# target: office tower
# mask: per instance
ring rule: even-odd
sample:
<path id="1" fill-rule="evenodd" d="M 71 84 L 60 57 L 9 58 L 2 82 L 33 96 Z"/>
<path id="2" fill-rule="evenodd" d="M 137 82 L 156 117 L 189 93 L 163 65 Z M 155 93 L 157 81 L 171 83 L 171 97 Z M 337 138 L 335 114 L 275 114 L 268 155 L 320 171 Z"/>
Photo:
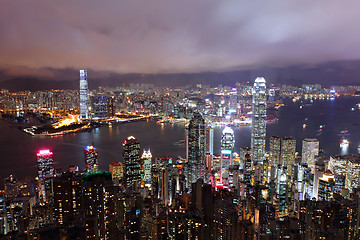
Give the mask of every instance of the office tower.
<path id="1" fill-rule="evenodd" d="M 169 203 L 169 171 L 167 167 L 163 167 L 162 169 L 161 167 L 161 193 L 160 191 L 161 196 L 160 196 L 162 204 L 164 204 L 166 207 Z"/>
<path id="2" fill-rule="evenodd" d="M 40 150 L 37 154 L 38 173 L 39 177 L 39 181 L 43 181 L 47 178 L 50 178 L 54 176 L 54 168 L 53 153 L 49 150 Z"/>
<path id="3" fill-rule="evenodd" d="M 116 110 L 115 101 L 115 97 L 113 96 L 107 98 L 107 103 L 108 117 L 115 117 Z"/>
<path id="4" fill-rule="evenodd" d="M 278 192 L 279 198 L 278 207 L 279 215 L 284 215 L 288 213 L 287 205 L 288 199 L 288 190 L 287 171 L 286 166 L 283 166 L 285 167 L 279 169 L 278 172 Z"/>
<path id="5" fill-rule="evenodd" d="M 140 144 L 138 140 L 134 137 L 130 136 L 124 141 L 123 146 L 123 155 L 125 166 L 125 171 L 126 187 L 129 189 L 136 190 L 140 187 L 141 183 L 141 167 L 140 148 Z"/>
<path id="6" fill-rule="evenodd" d="M 334 181 L 334 175 L 330 170 L 326 170 L 323 175 L 323 176 L 319 178 L 318 189 L 318 200 L 322 201 L 323 200 L 327 201 L 331 201 L 333 194 L 335 184 Z"/>
<path id="7" fill-rule="evenodd" d="M 207 126 L 206 129 L 206 153 L 210 153 L 208 154 L 213 155 L 213 148 L 214 134 L 214 130 L 212 126 Z"/>
<path id="8" fill-rule="evenodd" d="M 232 164 L 232 158 L 234 147 L 235 140 L 234 136 L 234 132 L 230 127 L 226 126 L 223 131 L 222 133 L 221 144 L 221 157 L 220 161 L 221 166 L 220 173 L 220 180 L 222 183 L 224 177 L 226 180 L 228 177 L 229 166 Z"/>
<path id="9" fill-rule="evenodd" d="M 124 174 L 123 173 L 123 164 L 120 162 L 113 162 L 109 164 L 109 172 L 111 173 L 113 181 L 116 179 L 118 182 L 123 179 Z"/>
<path id="10" fill-rule="evenodd" d="M 91 109 L 91 113 L 92 119 L 96 120 L 101 119 L 106 119 L 108 116 L 108 100 L 106 95 L 102 95 L 98 94 L 100 95 L 95 95 L 91 97 L 91 104 L 92 108 Z"/>
<path id="11" fill-rule="evenodd" d="M 244 148 L 240 148 L 240 154 L 239 152 L 240 162 L 240 169 L 243 168 L 241 169 L 245 169 L 245 156 L 247 153 L 250 157 L 252 156 L 252 152 L 251 148 L 247 147 L 242 147 Z"/>
<path id="12" fill-rule="evenodd" d="M 205 121 L 201 114 L 196 111 L 190 121 L 188 128 L 188 145 L 187 149 L 188 153 L 188 161 L 187 165 L 188 177 L 188 183 L 190 184 L 196 182 L 200 178 L 204 178 L 205 160 L 205 151 L 206 143 L 205 132 L 206 130 Z"/>
<path id="13" fill-rule="evenodd" d="M 254 162 L 258 162 L 263 160 L 265 152 L 266 127 L 266 82 L 263 77 L 259 77 L 255 79 L 252 94 L 253 94 L 252 101 L 252 123 L 251 142 L 251 146 L 253 153 L 252 158 Z"/>
<path id="14" fill-rule="evenodd" d="M 54 175 L 54 168 L 53 153 L 49 150 L 40 150 L 37 154 L 38 176 L 38 186 L 39 196 L 40 202 L 47 202 L 48 199 L 50 194 L 49 190 L 51 190 L 51 185 L 48 180 L 50 180 Z"/>
<path id="15" fill-rule="evenodd" d="M 79 95 L 80 101 L 80 119 L 88 119 L 90 118 L 89 109 L 89 102 L 90 104 L 89 97 L 89 93 L 87 77 L 87 70 L 80 70 L 80 97 Z"/>
<path id="16" fill-rule="evenodd" d="M 152 155 L 149 149 L 148 151 L 144 150 L 144 151 L 141 158 L 142 158 L 143 164 L 143 177 L 142 181 L 145 185 L 146 186 L 150 188 L 151 186 L 151 175 L 152 159 Z"/>
<path id="17" fill-rule="evenodd" d="M 269 155 L 270 165 L 272 166 L 276 166 L 280 164 L 281 164 L 281 140 L 280 138 L 276 136 L 272 136 L 270 139 L 270 147 L 269 145 L 270 150 Z"/>
<path id="18" fill-rule="evenodd" d="M 308 166 L 312 169 L 314 169 L 315 163 L 315 157 L 319 155 L 319 142 L 317 139 L 313 139 L 307 138 L 308 139 L 304 139 L 302 143 L 302 162 L 308 164 Z"/>
<path id="19" fill-rule="evenodd" d="M 296 140 L 295 138 L 285 137 L 281 139 L 281 164 L 285 166 L 287 166 L 288 174 L 291 174 L 292 172 L 293 165 L 295 164 L 295 160 L 296 144 Z"/>
<path id="20" fill-rule="evenodd" d="M 230 93 L 230 99 L 229 114 L 236 113 L 237 111 L 237 90 L 236 88 L 232 88 L 231 92 Z"/>
<path id="21" fill-rule="evenodd" d="M 345 188 L 349 189 L 351 193 L 352 192 L 353 192 L 360 187 L 360 156 L 359 154 L 357 155 L 352 155 L 348 156 L 348 158 L 346 170 L 346 177 Z"/>
<path id="22" fill-rule="evenodd" d="M 98 171 L 98 152 L 96 148 L 91 145 L 90 145 L 85 148 L 84 149 L 85 167 L 85 171 L 87 172 Z"/>

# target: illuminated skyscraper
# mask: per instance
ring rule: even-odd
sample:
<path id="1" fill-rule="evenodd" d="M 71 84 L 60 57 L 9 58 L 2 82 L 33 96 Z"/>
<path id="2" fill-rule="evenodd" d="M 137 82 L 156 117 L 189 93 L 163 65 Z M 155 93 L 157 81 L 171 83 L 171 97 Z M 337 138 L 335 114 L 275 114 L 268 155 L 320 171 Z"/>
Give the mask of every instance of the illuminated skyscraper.
<path id="1" fill-rule="evenodd" d="M 212 126 L 207 126 L 206 129 L 206 140 L 207 138 L 206 145 L 206 152 L 209 153 L 211 154 L 209 155 L 213 155 L 213 148 L 214 134 L 214 130 Z"/>
<path id="2" fill-rule="evenodd" d="M 293 165 L 295 164 L 296 143 L 296 139 L 295 138 L 285 137 L 281 139 L 281 164 L 288 167 L 287 168 L 288 174 L 291 174 L 292 172 Z"/>
<path id="3" fill-rule="evenodd" d="M 39 187 L 38 185 L 40 203 L 41 202 L 47 202 L 49 196 L 49 192 L 48 189 L 50 188 L 48 183 L 48 179 L 50 179 L 54 177 L 54 168 L 53 153 L 49 150 L 40 150 L 37 154 L 38 175 L 38 179 Z"/>
<path id="4" fill-rule="evenodd" d="M 98 171 L 98 152 L 96 148 L 90 145 L 84 149 L 85 164 L 85 168 L 86 172 Z"/>
<path id="5" fill-rule="evenodd" d="M 237 111 L 237 90 L 236 88 L 232 88 L 231 92 L 230 93 L 230 99 L 229 114 L 234 113 L 238 112 Z"/>
<path id="6" fill-rule="evenodd" d="M 115 179 L 120 180 L 122 179 L 124 174 L 123 173 L 123 164 L 120 162 L 111 162 L 113 163 L 109 164 L 109 172 L 111 173 L 113 180 Z"/>
<path id="7" fill-rule="evenodd" d="M 204 177 L 205 161 L 205 155 L 206 141 L 205 134 L 206 130 L 205 121 L 203 117 L 202 117 L 200 113 L 195 112 L 193 116 L 190 121 L 188 128 L 188 161 L 187 165 L 188 171 L 188 182 L 193 183 L 197 181 L 197 179 Z"/>
<path id="8" fill-rule="evenodd" d="M 252 124 L 251 141 L 251 145 L 253 156 L 252 158 L 254 162 L 258 162 L 263 160 L 265 152 L 266 127 L 266 82 L 263 77 L 259 77 L 255 79 L 252 94 L 253 94 L 252 101 Z"/>
<path id="9" fill-rule="evenodd" d="M 92 105 L 91 111 L 92 119 L 96 120 L 99 119 L 104 119 L 108 117 L 108 99 L 106 95 L 102 95 L 98 94 L 100 95 L 95 95 L 91 97 L 91 107 Z"/>
<path id="10" fill-rule="evenodd" d="M 43 181 L 47 178 L 50 178 L 54 176 L 54 168 L 53 153 L 49 150 L 40 150 L 37 154 L 38 173 L 39 177 L 39 182 L 42 181 Z"/>
<path id="11" fill-rule="evenodd" d="M 143 162 L 143 179 L 142 179 L 145 185 L 146 186 L 151 187 L 151 175 L 152 159 L 152 155 L 149 149 L 149 151 L 144 150 L 144 151 L 141 158 L 142 158 Z"/>
<path id="12" fill-rule="evenodd" d="M 87 77 L 87 70 L 80 70 L 80 96 L 79 94 L 80 102 L 80 119 L 89 119 L 90 115 L 89 114 L 89 102 L 90 104 L 89 97 L 89 93 Z"/>
<path id="13" fill-rule="evenodd" d="M 232 163 L 232 158 L 234 147 L 235 140 L 234 136 L 234 132 L 230 127 L 226 126 L 223 131 L 222 133 L 221 144 L 221 169 L 220 178 L 221 182 L 223 182 L 223 178 L 228 180 L 229 167 Z M 224 183 L 227 184 L 227 181 Z"/>
<path id="14" fill-rule="evenodd" d="M 272 136 L 270 139 L 270 147 L 269 157 L 271 166 L 276 166 L 279 164 L 281 164 L 281 140 L 280 138 L 276 136 Z"/>
<path id="15" fill-rule="evenodd" d="M 141 167 L 140 148 L 140 144 L 138 140 L 134 137 L 130 136 L 124 141 L 123 146 L 123 155 L 125 166 L 125 171 L 126 187 L 129 189 L 136 190 L 140 187 L 141 183 Z"/>
<path id="16" fill-rule="evenodd" d="M 315 156 L 319 155 L 319 142 L 317 139 L 313 139 L 307 138 L 308 139 L 304 139 L 302 143 L 302 162 L 308 164 L 308 166 L 312 169 L 314 169 L 315 163 Z"/>
<path id="17" fill-rule="evenodd" d="M 107 103 L 108 117 L 115 117 L 116 109 L 115 104 L 115 100 L 114 96 L 109 97 L 107 99 Z"/>

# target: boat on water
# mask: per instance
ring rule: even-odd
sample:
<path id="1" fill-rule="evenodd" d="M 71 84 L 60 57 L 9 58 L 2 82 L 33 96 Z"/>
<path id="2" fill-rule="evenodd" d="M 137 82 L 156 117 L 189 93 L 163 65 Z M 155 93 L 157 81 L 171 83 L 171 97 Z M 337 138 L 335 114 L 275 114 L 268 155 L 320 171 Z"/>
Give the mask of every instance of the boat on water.
<path id="1" fill-rule="evenodd" d="M 340 148 L 348 148 L 349 146 L 349 142 L 346 138 L 342 138 L 340 142 Z"/>
<path id="2" fill-rule="evenodd" d="M 343 148 L 348 148 L 349 146 L 349 140 L 345 137 L 350 135 L 346 129 L 342 131 L 341 130 L 340 134 L 337 135 L 341 136 L 340 143 L 340 148 L 345 149 Z"/>
<path id="3" fill-rule="evenodd" d="M 176 145 L 177 146 L 185 144 L 185 140 L 178 140 L 178 141 L 173 143 L 173 145 Z"/>
<path id="4" fill-rule="evenodd" d="M 351 110 L 354 111 L 359 111 L 360 109 L 360 103 L 357 103 L 354 107 L 353 106 Z"/>

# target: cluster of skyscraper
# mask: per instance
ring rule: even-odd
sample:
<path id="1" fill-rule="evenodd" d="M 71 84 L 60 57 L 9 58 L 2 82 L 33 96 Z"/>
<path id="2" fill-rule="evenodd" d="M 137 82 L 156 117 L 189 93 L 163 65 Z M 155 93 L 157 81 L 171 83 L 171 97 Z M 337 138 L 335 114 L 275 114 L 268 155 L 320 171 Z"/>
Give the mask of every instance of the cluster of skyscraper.
<path id="1" fill-rule="evenodd" d="M 5 229 L 25 231 L 35 240 L 42 234 L 39 229 L 49 226 L 56 228 L 70 239 L 72 229 L 76 226 L 78 230 L 77 237 L 81 239 L 275 239 L 283 238 L 292 239 L 325 239 L 327 228 L 339 225 L 338 239 L 356 239 L 359 235 L 359 213 L 358 209 L 360 201 L 353 195 L 359 190 L 360 156 L 333 157 L 325 164 L 319 153 L 319 141 L 315 139 L 304 139 L 302 143 L 302 158 L 296 155 L 296 139 L 289 137 L 270 137 L 268 154 L 265 150 L 267 113 L 266 115 L 267 99 L 266 82 L 264 78 L 257 78 L 252 89 L 252 114 L 251 147 L 242 148 L 236 153 L 235 144 L 236 138 L 232 126 L 224 126 L 221 137 L 221 156 L 214 156 L 214 129 L 204 115 L 195 109 L 186 131 L 186 158 L 174 160 L 170 157 L 153 158 L 150 150 L 141 150 L 140 142 L 133 136 L 127 137 L 122 144 L 123 161 L 110 163 L 109 172 L 99 171 L 98 152 L 94 146 L 84 147 L 84 171 L 79 171 L 78 167 L 70 167 L 68 172 L 60 172 L 54 169 L 53 153 L 49 150 L 42 150 L 37 154 L 38 172 L 36 197 L 25 203 L 12 197 L 16 191 L 20 192 L 24 185 L 17 183 L 12 177 L 5 182 L 7 199 L 11 199 L 9 220 L 0 219 L 1 226 L 12 226 Z M 80 70 L 80 117 L 85 120 L 89 119 L 94 108 L 90 106 L 86 77 L 86 70 Z M 31 209 L 26 217 L 17 213 L 14 206 L 20 206 L 20 202 Z M 231 94 L 229 113 L 236 111 L 237 105 L 236 94 Z M 342 202 L 335 203 L 332 199 L 344 197 Z M 0 217 L 3 210 L 0 196 Z M 29 227 L 25 230 L 21 227 L 27 223 Z"/>

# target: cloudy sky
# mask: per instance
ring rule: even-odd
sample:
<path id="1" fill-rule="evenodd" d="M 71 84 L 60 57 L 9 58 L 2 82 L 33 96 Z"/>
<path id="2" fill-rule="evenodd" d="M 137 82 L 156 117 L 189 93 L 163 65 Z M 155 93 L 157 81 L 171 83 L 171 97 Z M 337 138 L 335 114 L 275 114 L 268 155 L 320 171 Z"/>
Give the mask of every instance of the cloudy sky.
<path id="1" fill-rule="evenodd" d="M 292 64 L 315 63 L 337 60 L 345 60 L 360 59 L 360 1 L 338 0 L 248 0 L 244 1 L 206 0 L 183 0 L 179 1 L 159 0 L 71 0 L 52 1 L 46 0 L 1 0 L 0 5 L 0 68 L 10 72 L 21 69 L 54 68 L 58 69 L 69 68 L 79 69 L 86 68 L 124 73 L 159 73 L 221 71 L 251 68 L 262 66 L 283 66 Z"/>

